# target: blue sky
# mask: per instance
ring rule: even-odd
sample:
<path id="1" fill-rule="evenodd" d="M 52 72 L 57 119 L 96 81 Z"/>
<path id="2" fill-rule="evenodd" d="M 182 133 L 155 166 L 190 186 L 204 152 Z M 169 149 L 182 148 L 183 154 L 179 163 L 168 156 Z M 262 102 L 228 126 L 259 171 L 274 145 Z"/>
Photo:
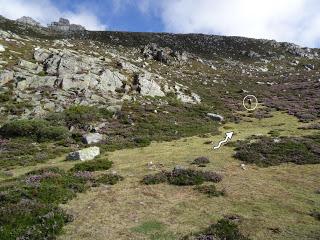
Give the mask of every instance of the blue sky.
<path id="1" fill-rule="evenodd" d="M 195 33 L 218 34 L 232 36 L 243 36 L 257 38 L 274 39 L 278 41 L 287 41 L 310 47 L 320 47 L 320 1 L 316 0 L 9 0 L 0 0 L 0 14 L 11 19 L 16 19 L 22 16 L 29 16 L 45 25 L 61 17 L 66 17 L 73 23 L 84 25 L 88 30 L 111 30 L 186 33 Z"/>

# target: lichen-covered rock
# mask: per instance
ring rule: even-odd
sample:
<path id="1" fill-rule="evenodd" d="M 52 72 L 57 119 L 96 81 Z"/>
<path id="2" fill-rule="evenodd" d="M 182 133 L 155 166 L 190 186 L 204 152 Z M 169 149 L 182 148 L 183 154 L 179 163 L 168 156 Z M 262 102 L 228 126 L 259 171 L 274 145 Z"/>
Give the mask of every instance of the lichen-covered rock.
<path id="1" fill-rule="evenodd" d="M 67 160 L 79 160 L 83 161 L 92 160 L 97 156 L 100 155 L 100 148 L 98 147 L 91 147 L 87 148 L 73 152 L 69 153 L 68 157 L 67 155 Z"/>
<path id="2" fill-rule="evenodd" d="M 20 59 L 19 66 L 21 67 L 28 70 L 31 70 L 39 72 L 41 71 L 41 67 L 37 64 L 27 61 L 22 59 L 21 61 Z"/>
<path id="3" fill-rule="evenodd" d="M 36 47 L 34 54 L 34 58 L 37 62 L 42 63 L 44 63 L 46 59 L 50 58 L 51 52 L 45 49 L 37 48 Z"/>
<path id="4" fill-rule="evenodd" d="M 12 71 L 5 70 L 4 72 L 0 73 L 0 86 L 4 85 L 9 82 L 13 80 L 14 75 Z"/>
<path id="5" fill-rule="evenodd" d="M 88 133 L 83 136 L 83 140 L 82 141 L 86 144 L 92 144 L 101 142 L 103 139 L 103 135 L 98 133 Z"/>
<path id="6" fill-rule="evenodd" d="M 150 97 L 161 96 L 159 97 L 165 96 L 164 92 L 162 91 L 160 86 L 152 79 L 152 75 L 149 73 L 145 73 L 142 75 L 136 75 L 135 78 L 134 86 L 141 95 L 146 96 L 152 96 Z"/>
<path id="7" fill-rule="evenodd" d="M 108 69 L 106 69 L 102 74 L 100 77 L 100 81 L 98 85 L 97 84 L 97 89 L 101 90 L 103 92 L 109 92 L 107 91 L 115 92 L 116 90 L 121 88 L 123 84 L 123 82 L 126 78 L 126 77 L 118 72 L 113 72 Z"/>
<path id="8" fill-rule="evenodd" d="M 22 17 L 17 19 L 16 21 L 20 23 L 29 25 L 37 27 L 40 27 L 41 26 L 39 22 L 35 21 L 33 18 L 25 16 Z"/>

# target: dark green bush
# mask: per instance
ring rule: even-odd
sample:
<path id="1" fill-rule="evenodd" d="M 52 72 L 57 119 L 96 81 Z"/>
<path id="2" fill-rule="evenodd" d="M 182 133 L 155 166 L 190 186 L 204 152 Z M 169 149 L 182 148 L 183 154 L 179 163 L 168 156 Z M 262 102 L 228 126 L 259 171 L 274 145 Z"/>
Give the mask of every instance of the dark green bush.
<path id="1" fill-rule="evenodd" d="M 201 157 L 197 157 L 197 158 L 193 160 L 192 164 L 194 164 L 200 166 L 205 165 L 211 162 L 209 160 L 207 157 L 203 157 L 203 156 Z"/>
<path id="2" fill-rule="evenodd" d="M 310 215 L 311 216 L 320 221 L 320 211 L 317 211 L 315 210 L 311 212 Z"/>
<path id="3" fill-rule="evenodd" d="M 282 163 L 287 163 L 289 162 L 297 164 L 315 164 L 320 163 L 320 145 L 319 136 L 310 136 L 308 137 L 295 138 L 291 137 L 283 137 L 276 140 L 270 137 L 263 137 L 256 139 L 253 143 L 249 141 L 244 141 L 237 143 L 236 153 L 235 157 L 242 161 L 249 163 L 253 163 L 261 167 L 266 167 L 274 165 L 278 165 Z"/>
<path id="4" fill-rule="evenodd" d="M 199 192 L 205 194 L 209 197 L 213 197 L 224 196 L 225 194 L 225 192 L 223 191 L 219 191 L 217 190 L 215 185 L 211 184 L 213 185 L 203 185 L 195 187 L 194 189 Z"/>
<path id="5" fill-rule="evenodd" d="M 45 142 L 37 143 L 36 144 L 28 138 L 14 138 L 9 140 L 3 141 L 0 147 L 1 151 L 0 158 L 0 168 L 10 168 L 14 166 L 26 166 L 35 165 L 38 163 L 42 163 L 60 156 L 70 150 L 66 147 Z"/>
<path id="6" fill-rule="evenodd" d="M 112 161 L 111 161 L 104 159 L 95 159 L 97 160 L 93 160 L 80 163 L 76 164 L 75 165 L 71 170 L 72 171 L 89 171 L 89 172 L 106 170 L 110 169 L 112 165 Z"/>
<path id="7" fill-rule="evenodd" d="M 248 238 L 242 234 L 241 233 L 237 225 L 231 221 L 227 219 L 222 219 L 217 222 L 217 223 L 210 226 L 205 230 L 202 232 L 189 236 L 187 236 L 183 239 L 202 240 L 212 239 L 219 240 L 249 240 L 249 238 Z"/>
<path id="8" fill-rule="evenodd" d="M 169 184 L 181 186 L 194 185 L 199 185 L 205 182 L 205 181 L 212 182 L 218 182 L 222 180 L 222 176 L 214 172 L 193 170 L 194 169 L 186 169 L 178 167 L 177 167 L 171 172 L 165 172 L 165 171 L 155 174 L 147 175 L 142 179 L 142 183 L 147 184 L 147 185 L 168 182 Z"/>
<path id="9" fill-rule="evenodd" d="M 7 123 L 3 125 L 0 129 L 0 135 L 7 138 L 18 137 L 24 137 L 31 138 L 38 141 L 53 140 L 62 140 L 68 138 L 70 135 L 68 129 L 64 127 L 60 126 L 52 126 L 45 120 L 30 120 L 24 119 L 22 120 L 14 120 Z"/>
<path id="10" fill-rule="evenodd" d="M 57 168 L 48 168 L 34 171 L 16 179 L 9 181 L 6 184 L 0 185 L 0 239 L 55 239 L 55 236 L 61 232 L 64 225 L 73 219 L 59 208 L 59 204 L 64 203 L 74 197 L 76 193 L 85 191 L 89 186 L 89 182 L 85 179 L 66 172 Z"/>
<path id="11" fill-rule="evenodd" d="M 247 240 L 248 238 L 242 235 L 239 230 L 237 225 L 229 220 L 225 219 L 221 219 L 215 224 L 210 226 L 205 232 L 207 234 L 211 234 L 219 238 L 219 239 L 230 240 Z"/>
<path id="12" fill-rule="evenodd" d="M 163 172 L 159 172 L 159 173 L 147 175 L 142 179 L 142 183 L 146 184 L 147 185 L 157 184 L 167 182 L 168 178 L 167 174 L 169 173 Z"/>
<path id="13" fill-rule="evenodd" d="M 91 122 L 98 121 L 101 117 L 101 115 L 98 108 L 93 106 L 75 105 L 76 106 L 72 106 L 64 111 L 65 116 L 65 120 L 69 126 L 76 126 L 80 127 Z"/>
<path id="14" fill-rule="evenodd" d="M 1 93 L 0 96 L 0 102 L 2 103 L 7 102 L 11 100 L 11 96 L 9 92 L 4 92 L 6 93 Z"/>
<path id="15" fill-rule="evenodd" d="M 144 147 L 150 145 L 151 142 L 149 138 L 147 137 L 136 137 L 134 138 L 134 142 L 135 142 L 137 146 L 142 147 Z"/>
<path id="16" fill-rule="evenodd" d="M 205 180 L 204 176 L 201 174 L 202 172 L 190 169 L 176 169 L 172 171 L 168 178 L 168 182 L 173 185 L 177 185 L 181 186 L 188 185 L 199 185 L 206 181 Z"/>
<path id="17" fill-rule="evenodd" d="M 120 181 L 122 181 L 124 178 L 121 176 L 117 174 L 105 174 L 101 176 L 95 181 L 100 184 L 105 184 L 114 185 Z"/>

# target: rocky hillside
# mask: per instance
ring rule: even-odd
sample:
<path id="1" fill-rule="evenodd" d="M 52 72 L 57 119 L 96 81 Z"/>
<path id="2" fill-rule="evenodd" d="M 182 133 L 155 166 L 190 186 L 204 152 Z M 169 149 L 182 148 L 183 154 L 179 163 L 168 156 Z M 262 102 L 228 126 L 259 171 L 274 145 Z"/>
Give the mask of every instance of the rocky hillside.
<path id="1" fill-rule="evenodd" d="M 143 33 L 74 31 L 57 32 L 49 28 L 27 25 L 1 18 L 1 67 L 3 72 L 1 76 L 1 86 L 10 90 L 13 97 L 16 101 L 29 103 L 32 107 L 21 115 L 42 115 L 49 111 L 60 111 L 73 104 L 87 104 L 106 105 L 113 111 L 120 108 L 123 102 L 144 101 L 145 97 L 162 97 L 175 95 L 177 99 L 185 103 L 198 104 L 202 101 L 213 106 L 217 102 L 227 108 L 241 107 L 241 96 L 248 92 L 259 95 L 262 103 L 275 107 L 291 109 L 291 113 L 307 119 L 319 116 L 318 109 L 305 109 L 298 96 L 301 91 L 314 92 L 319 86 L 319 49 L 302 48 L 296 45 L 268 40 L 260 40 L 236 37 L 227 37 L 190 34 L 186 35 Z M 307 95 L 305 101 L 312 101 Z M 285 95 L 282 88 L 287 89 Z"/>
<path id="2" fill-rule="evenodd" d="M 250 239 L 306 239 L 318 239 L 319 233 L 319 202 L 317 186 L 319 182 L 320 50 L 270 40 L 190 34 L 103 32 L 87 31 L 63 18 L 45 28 L 27 16 L 14 21 L 0 17 L 0 239 L 54 239 L 63 232 L 61 239 L 122 239 Z M 246 95 L 254 95 L 258 100 L 258 108 L 253 111 L 245 110 L 243 100 Z M 232 142 L 215 151 L 211 144 L 220 142 L 225 131 L 232 131 Z"/>

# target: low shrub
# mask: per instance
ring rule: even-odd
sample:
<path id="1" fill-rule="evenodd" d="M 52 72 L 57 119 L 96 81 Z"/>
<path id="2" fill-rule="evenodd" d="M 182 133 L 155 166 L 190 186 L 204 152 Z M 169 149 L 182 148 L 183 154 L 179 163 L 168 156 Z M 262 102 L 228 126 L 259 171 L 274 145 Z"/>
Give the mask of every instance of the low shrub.
<path id="1" fill-rule="evenodd" d="M 317 211 L 315 210 L 311 212 L 310 215 L 311 216 L 320 221 L 320 211 Z"/>
<path id="2" fill-rule="evenodd" d="M 200 157 L 199 157 L 193 160 L 192 164 L 194 164 L 200 166 L 204 166 L 209 163 L 210 163 L 209 159 L 206 157 L 202 157 L 204 156 Z"/>
<path id="3" fill-rule="evenodd" d="M 142 180 L 142 184 L 143 183 L 147 185 L 157 184 L 167 182 L 168 178 L 167 173 L 165 172 L 158 172 L 160 173 L 146 175 Z"/>
<path id="4" fill-rule="evenodd" d="M 0 144 L 0 168 L 10 168 L 14 166 L 26 166 L 35 165 L 38 163 L 43 163 L 49 160 L 60 156 L 68 152 L 70 148 L 59 145 L 56 145 L 52 143 L 43 142 L 39 143 L 35 143 L 28 138 L 12 138 L 12 139 L 4 141 Z"/>
<path id="5" fill-rule="evenodd" d="M 149 138 L 147 137 L 135 137 L 134 140 L 135 144 L 140 147 L 144 147 L 150 145 L 151 142 Z"/>
<path id="6" fill-rule="evenodd" d="M 208 171 L 204 171 L 206 172 L 201 172 L 201 175 L 204 177 L 205 181 L 217 183 L 223 180 L 222 179 L 223 177 L 219 174 L 214 172 Z"/>
<path id="7" fill-rule="evenodd" d="M 175 185 L 182 186 L 199 185 L 207 181 L 210 182 L 218 182 L 222 180 L 222 176 L 216 173 L 207 171 L 205 172 L 192 169 L 187 169 L 179 167 L 175 167 L 172 172 L 167 172 L 163 171 L 159 173 L 148 175 L 146 175 L 141 182 L 147 185 L 156 184 L 167 182 L 170 184 Z"/>
<path id="8" fill-rule="evenodd" d="M 110 169 L 112 165 L 112 161 L 111 161 L 104 159 L 97 159 L 95 160 L 87 161 L 80 163 L 75 164 L 75 166 L 70 170 L 74 172 L 79 171 L 87 171 L 91 172 L 98 171 L 106 170 Z"/>
<path id="9" fill-rule="evenodd" d="M 100 113 L 98 108 L 94 106 L 76 105 L 74 105 L 64 111 L 65 120 L 69 127 L 70 126 L 76 126 L 81 127 L 91 122 L 98 121 L 101 117 Z"/>
<path id="10" fill-rule="evenodd" d="M 0 93 L 0 102 L 2 103 L 7 102 L 11 100 L 11 96 L 10 92 L 6 92 L 4 93 Z"/>
<path id="11" fill-rule="evenodd" d="M 24 137 L 31 138 L 38 141 L 55 140 L 62 140 L 68 138 L 70 135 L 68 129 L 62 126 L 53 126 L 49 124 L 46 120 L 30 120 L 24 119 L 22 120 L 15 120 L 5 123 L 0 129 L 0 135 L 4 137 L 10 138 L 15 137 Z"/>
<path id="12" fill-rule="evenodd" d="M 194 189 L 199 192 L 205 194 L 209 197 L 216 197 L 223 196 L 225 195 L 225 191 L 219 191 L 217 190 L 215 185 L 211 184 L 213 185 L 206 185 L 196 186 Z"/>
<path id="13" fill-rule="evenodd" d="M 205 230 L 202 232 L 190 236 L 190 235 L 185 237 L 184 239 L 189 240 L 249 240 L 249 238 L 248 238 L 241 233 L 237 225 L 231 221 L 227 219 L 220 219 L 217 223 L 210 226 Z"/>
<path id="14" fill-rule="evenodd" d="M 253 163 L 261 167 L 266 167 L 274 165 L 278 165 L 282 163 L 287 163 L 289 162 L 297 164 L 316 164 L 320 163 L 320 138 L 317 134 L 316 136 L 312 136 L 296 138 L 283 137 L 278 139 L 274 139 L 270 137 L 262 137 L 254 140 L 253 142 L 249 140 L 245 141 L 238 142 L 237 144 L 235 157 L 242 161 L 249 163 Z"/>
<path id="15" fill-rule="evenodd" d="M 202 172 L 190 169 L 174 169 L 168 178 L 168 182 L 173 185 L 177 185 L 181 186 L 188 185 L 198 185 L 202 184 L 205 180 L 204 175 L 203 177 Z"/>
<path id="16" fill-rule="evenodd" d="M 59 208 L 59 204 L 64 203 L 74 197 L 76 193 L 85 191 L 90 185 L 88 181 L 82 178 L 77 177 L 72 174 L 56 168 L 48 168 L 34 171 L 16 179 L 8 181 L 4 184 L 0 185 L 0 224 L 1 222 L 0 233 L 1 239 L 55 239 L 55 236 L 61 232 L 64 225 L 68 222 L 72 220 L 71 216 L 67 214 Z"/>
<path id="17" fill-rule="evenodd" d="M 96 181 L 97 183 L 101 184 L 105 184 L 114 185 L 120 181 L 123 181 L 124 179 L 123 177 L 117 174 L 113 174 L 107 173 L 109 174 L 105 174 L 99 177 Z"/>

